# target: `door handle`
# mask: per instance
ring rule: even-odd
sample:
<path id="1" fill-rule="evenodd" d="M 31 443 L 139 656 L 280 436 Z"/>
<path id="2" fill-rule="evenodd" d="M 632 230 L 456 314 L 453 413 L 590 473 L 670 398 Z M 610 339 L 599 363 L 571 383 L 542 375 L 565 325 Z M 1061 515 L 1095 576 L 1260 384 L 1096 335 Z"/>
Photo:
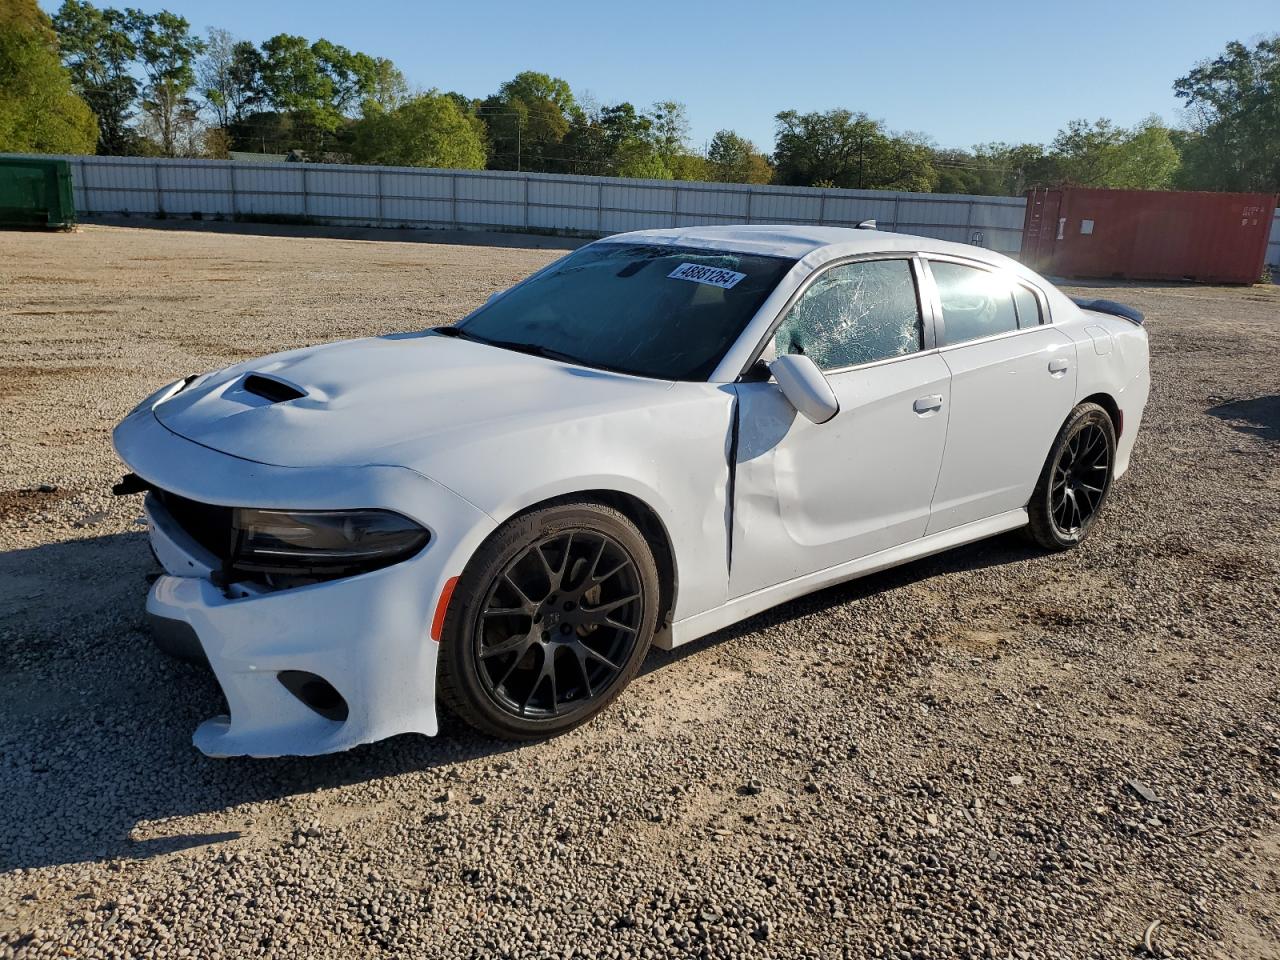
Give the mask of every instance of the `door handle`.
<path id="1" fill-rule="evenodd" d="M 922 415 L 939 410 L 943 404 L 943 395 L 932 395 L 919 398 L 913 402 L 913 409 L 915 413 Z"/>
<path id="2" fill-rule="evenodd" d="M 1056 358 L 1049 361 L 1048 368 L 1051 375 L 1057 376 L 1065 373 L 1069 367 L 1069 361 L 1065 358 Z"/>

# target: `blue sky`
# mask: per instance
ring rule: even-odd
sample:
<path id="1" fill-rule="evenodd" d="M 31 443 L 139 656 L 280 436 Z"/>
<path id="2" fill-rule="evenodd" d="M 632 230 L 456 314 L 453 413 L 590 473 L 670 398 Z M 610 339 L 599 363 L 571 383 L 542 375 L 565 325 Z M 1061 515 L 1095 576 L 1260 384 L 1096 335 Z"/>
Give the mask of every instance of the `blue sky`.
<path id="1" fill-rule="evenodd" d="M 1069 118 L 1106 116 L 1126 126 L 1153 112 L 1174 123 L 1180 114 L 1171 83 L 1200 59 L 1213 56 L 1231 39 L 1248 40 L 1280 29 L 1278 0 L 1119 0 L 1060 3 L 918 0 L 703 3 L 693 0 L 499 2 L 495 0 L 365 0 L 359 4 L 300 0 L 124 0 L 97 4 L 172 10 L 187 17 L 198 30 L 217 25 L 256 43 L 280 31 L 320 37 L 396 61 L 414 87 L 451 89 L 482 97 L 521 69 L 535 69 L 561 76 L 578 92 L 589 92 L 602 102 L 628 100 L 642 107 L 662 98 L 687 103 L 695 145 L 704 145 L 718 128 L 733 128 L 771 150 L 775 112 L 790 108 L 806 111 L 846 107 L 884 120 L 891 129 L 927 132 L 942 146 L 965 146 L 993 140 L 1046 142 Z M 40 0 L 51 11 L 61 0 Z"/>

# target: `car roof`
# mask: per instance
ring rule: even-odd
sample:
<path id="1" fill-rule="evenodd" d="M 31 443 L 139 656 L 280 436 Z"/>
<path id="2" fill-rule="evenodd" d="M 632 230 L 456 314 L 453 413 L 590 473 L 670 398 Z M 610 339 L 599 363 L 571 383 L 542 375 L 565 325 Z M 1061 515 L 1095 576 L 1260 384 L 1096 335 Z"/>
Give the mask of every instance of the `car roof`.
<path id="1" fill-rule="evenodd" d="M 823 261 L 845 256 L 882 252 L 924 252 L 947 253 L 1007 266 L 1011 261 L 1003 255 L 980 247 L 914 235 L 871 229 L 811 225 L 757 224 L 751 225 L 696 226 L 637 231 L 610 236 L 599 242 L 639 242 L 699 247 L 737 252 L 779 256 L 799 260 L 821 250 Z"/>

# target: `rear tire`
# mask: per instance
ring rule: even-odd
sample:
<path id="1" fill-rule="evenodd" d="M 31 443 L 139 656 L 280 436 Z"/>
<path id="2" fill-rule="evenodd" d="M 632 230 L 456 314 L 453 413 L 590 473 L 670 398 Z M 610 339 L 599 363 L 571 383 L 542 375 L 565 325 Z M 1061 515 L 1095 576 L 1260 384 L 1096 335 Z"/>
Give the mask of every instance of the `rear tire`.
<path id="1" fill-rule="evenodd" d="M 1112 420 L 1105 409 L 1094 403 L 1085 403 L 1076 407 L 1061 428 L 1050 451 L 1028 506 L 1030 538 L 1045 549 L 1059 551 L 1075 547 L 1088 535 L 1104 505 L 1111 488 L 1116 454 L 1116 438 Z"/>
<path id="2" fill-rule="evenodd" d="M 461 575 L 446 614 L 439 653 L 438 684 L 440 699 L 459 717 L 483 733 L 506 739 L 527 740 L 560 734 L 591 719 L 615 699 L 638 671 L 654 634 L 659 604 L 659 576 L 651 549 L 635 525 L 621 512 L 597 503 L 561 501 L 509 521 L 482 544 Z"/>

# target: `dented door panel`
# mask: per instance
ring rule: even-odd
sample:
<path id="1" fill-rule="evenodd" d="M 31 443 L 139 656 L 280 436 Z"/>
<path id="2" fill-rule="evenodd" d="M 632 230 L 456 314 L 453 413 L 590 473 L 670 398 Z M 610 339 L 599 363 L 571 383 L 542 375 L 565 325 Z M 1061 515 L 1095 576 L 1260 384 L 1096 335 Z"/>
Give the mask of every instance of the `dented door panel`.
<path id="1" fill-rule="evenodd" d="M 798 415 L 773 382 L 738 384 L 738 415 L 730 596 L 736 597 L 915 539 L 924 534 L 945 443 L 949 410 L 949 370 L 938 354 L 924 354 L 835 373 L 828 377 L 842 409 L 832 420 L 818 426 Z"/>

